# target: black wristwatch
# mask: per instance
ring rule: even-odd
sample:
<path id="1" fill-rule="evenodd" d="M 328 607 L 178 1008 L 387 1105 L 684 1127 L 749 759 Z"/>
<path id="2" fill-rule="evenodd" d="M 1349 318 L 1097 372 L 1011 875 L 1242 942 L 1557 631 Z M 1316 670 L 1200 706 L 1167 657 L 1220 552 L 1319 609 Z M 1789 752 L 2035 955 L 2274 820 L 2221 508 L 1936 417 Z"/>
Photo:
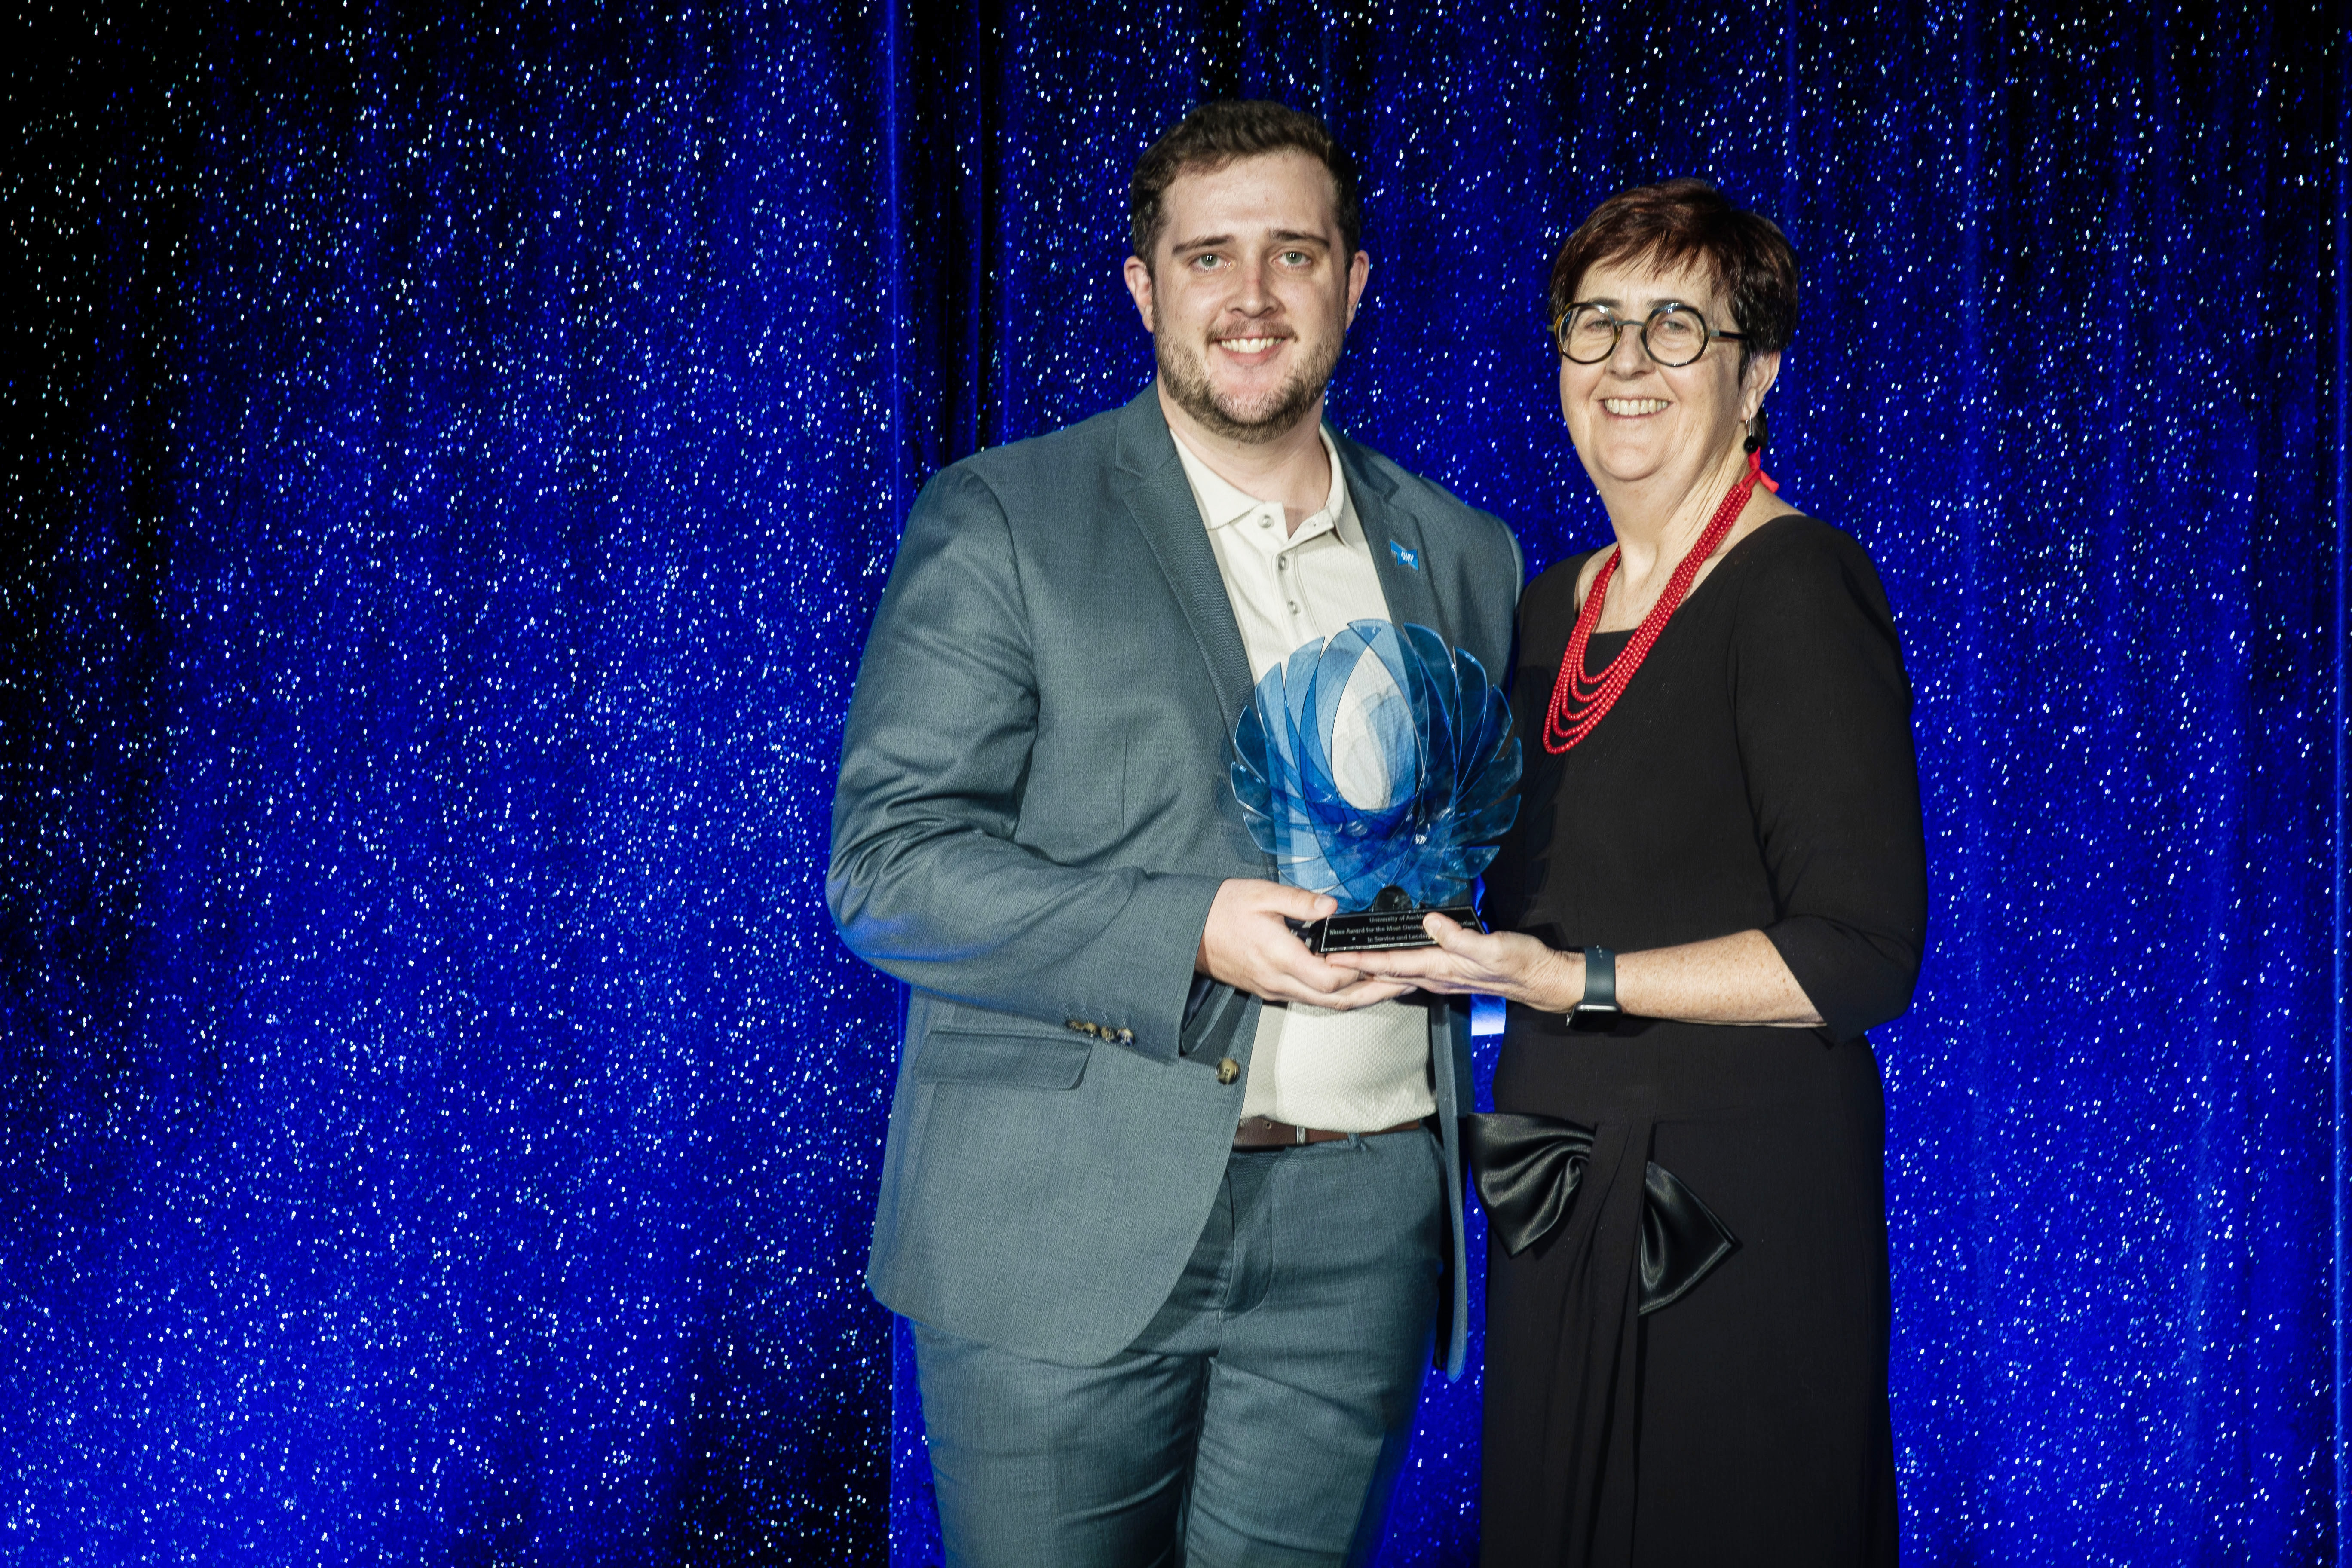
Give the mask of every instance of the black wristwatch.
<path id="1" fill-rule="evenodd" d="M 1614 1024 L 1622 1015 L 1616 997 L 1615 952 L 1600 945 L 1588 945 L 1581 950 L 1585 962 L 1585 981 L 1582 997 L 1567 1016 L 1573 1026 L 1605 1027 Z"/>

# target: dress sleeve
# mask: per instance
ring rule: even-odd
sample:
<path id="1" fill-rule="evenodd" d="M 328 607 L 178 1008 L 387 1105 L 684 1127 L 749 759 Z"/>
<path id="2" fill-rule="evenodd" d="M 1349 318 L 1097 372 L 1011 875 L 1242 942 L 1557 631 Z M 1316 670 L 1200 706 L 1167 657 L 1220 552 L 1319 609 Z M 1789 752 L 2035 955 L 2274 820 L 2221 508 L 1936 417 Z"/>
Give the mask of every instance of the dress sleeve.
<path id="1" fill-rule="evenodd" d="M 1495 858 L 1484 872 L 1481 912 L 1495 929 L 1525 930 L 1543 882 L 1542 868 L 1549 857 L 1559 760 L 1545 752 L 1542 736 L 1557 668 L 1575 617 L 1574 584 L 1588 552 L 1553 564 L 1526 586 L 1519 599 L 1516 621 L 1509 699 L 1523 765 L 1519 809 Z"/>
<path id="2" fill-rule="evenodd" d="M 1834 1039 L 1842 1042 L 1897 1016 L 1907 1007 L 1919 969 L 1927 921 L 1924 844 L 1910 716 L 1911 694 L 1885 592 L 1863 548 L 1834 529 L 1813 524 L 1799 547 L 1779 552 L 1744 584 L 1732 647 L 1734 710 L 1751 812 L 1778 913 L 1765 931 Z"/>

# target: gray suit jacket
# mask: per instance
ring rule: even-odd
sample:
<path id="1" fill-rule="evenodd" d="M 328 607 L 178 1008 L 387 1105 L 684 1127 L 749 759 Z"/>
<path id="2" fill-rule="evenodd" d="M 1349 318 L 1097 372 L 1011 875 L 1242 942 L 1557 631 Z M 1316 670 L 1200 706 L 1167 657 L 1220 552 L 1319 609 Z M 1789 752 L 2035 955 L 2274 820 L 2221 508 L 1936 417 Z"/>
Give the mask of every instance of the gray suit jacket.
<path id="1" fill-rule="evenodd" d="M 1231 734 L 1253 686 L 1237 624 L 1154 391 L 1121 409 L 954 464 L 928 483 L 914 507 L 866 650 L 849 717 L 834 816 L 828 902 L 845 944 L 911 987 L 867 1276 L 875 1296 L 901 1315 L 1037 1360 L 1100 1364 L 1132 1341 L 1170 1293 L 1201 1232 L 1226 1164 L 1245 1082 L 1217 1083 L 1220 1057 L 1247 1061 L 1258 1002 L 1221 985 L 1186 1023 L 1197 943 L 1222 879 L 1273 875 L 1244 826 L 1226 779 Z M 1339 450 L 1393 621 L 1428 625 L 1502 677 L 1521 565 L 1503 524 L 1341 437 Z M 1469 1091 L 1466 1008 L 1433 1008 L 1433 1062 L 1454 1219 L 1448 1374 L 1462 1365 L 1465 1263 L 1455 1117 Z"/>

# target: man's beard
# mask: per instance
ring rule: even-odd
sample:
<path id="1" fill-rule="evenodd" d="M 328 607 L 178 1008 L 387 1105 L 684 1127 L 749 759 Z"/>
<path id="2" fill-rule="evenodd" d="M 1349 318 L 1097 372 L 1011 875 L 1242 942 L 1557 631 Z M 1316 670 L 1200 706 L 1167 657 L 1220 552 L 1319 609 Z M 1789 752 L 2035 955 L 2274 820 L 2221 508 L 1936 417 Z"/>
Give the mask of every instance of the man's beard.
<path id="1" fill-rule="evenodd" d="M 1301 364 L 1260 412 L 1250 415 L 1221 404 L 1206 373 L 1205 353 L 1216 352 L 1213 345 L 1192 358 L 1170 353 L 1165 336 L 1154 331 L 1155 357 L 1160 382 L 1176 404 L 1208 430 L 1223 438 L 1259 445 L 1285 436 L 1305 417 L 1323 394 L 1339 355 L 1343 334 L 1333 333 L 1315 358 Z"/>

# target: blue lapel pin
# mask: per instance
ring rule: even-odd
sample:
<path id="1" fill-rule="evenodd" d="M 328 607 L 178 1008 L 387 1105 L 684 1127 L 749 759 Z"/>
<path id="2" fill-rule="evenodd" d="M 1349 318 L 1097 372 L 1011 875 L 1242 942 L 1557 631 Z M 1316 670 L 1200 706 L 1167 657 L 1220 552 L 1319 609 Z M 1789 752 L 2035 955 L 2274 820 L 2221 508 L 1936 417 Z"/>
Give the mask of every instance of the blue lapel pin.
<path id="1" fill-rule="evenodd" d="M 1410 549 L 1392 540 L 1390 543 L 1390 548 L 1401 563 L 1409 569 L 1419 570 L 1419 552 Z"/>

